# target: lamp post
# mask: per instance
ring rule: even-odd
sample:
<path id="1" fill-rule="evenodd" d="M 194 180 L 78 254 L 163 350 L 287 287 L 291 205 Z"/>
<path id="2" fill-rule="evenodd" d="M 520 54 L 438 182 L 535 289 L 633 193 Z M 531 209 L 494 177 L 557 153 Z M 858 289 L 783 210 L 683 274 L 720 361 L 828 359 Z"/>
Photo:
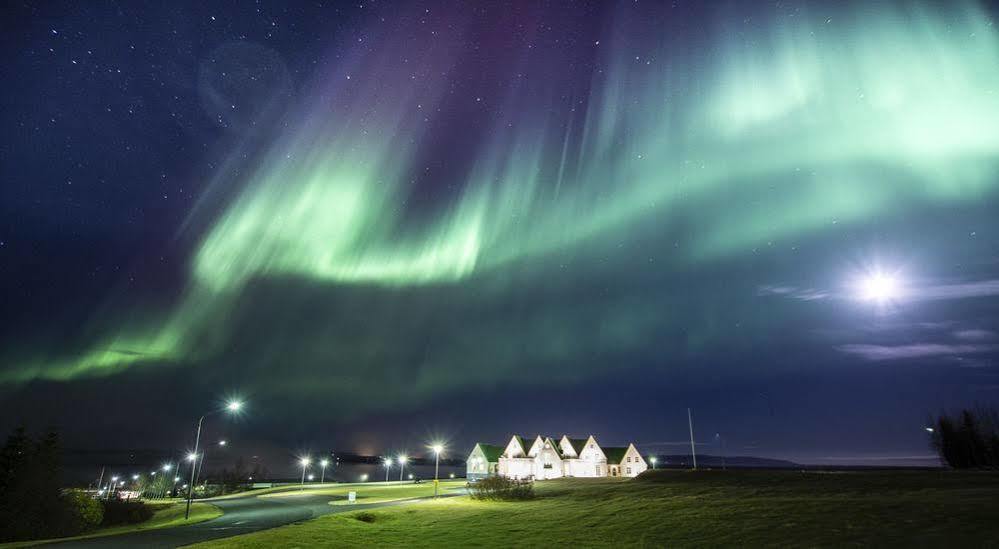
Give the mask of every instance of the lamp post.
<path id="1" fill-rule="evenodd" d="M 194 450 L 191 454 L 196 458 L 192 460 L 191 469 L 190 489 L 188 490 L 188 494 L 185 513 L 185 520 L 189 519 L 191 505 L 193 498 L 193 488 L 196 480 L 195 475 L 197 468 L 197 456 L 199 448 L 201 431 L 204 419 L 209 415 L 219 410 L 214 410 L 201 416 L 197 424 L 196 439 Z M 237 413 L 241 410 L 243 403 L 237 400 L 230 400 L 225 407 L 225 411 L 232 413 Z"/>
<path id="2" fill-rule="evenodd" d="M 165 477 L 172 469 L 172 465 L 166 462 L 161 468 Z M 169 481 L 164 480 L 162 483 L 163 488 L 161 492 L 162 497 L 166 497 L 165 490 L 166 492 L 166 483 Z M 175 480 L 174 485 L 177 484 Z"/>
<path id="3" fill-rule="evenodd" d="M 385 481 L 388 482 L 389 480 L 389 473 L 392 462 L 391 458 L 385 458 L 383 462 L 385 469 Z"/>
<path id="4" fill-rule="evenodd" d="M 443 446 L 440 443 L 432 445 L 432 449 L 435 455 L 435 464 L 434 487 L 434 498 L 438 497 L 439 491 L 439 461 L 440 455 L 443 450 Z"/>
<path id="5" fill-rule="evenodd" d="M 311 461 L 309 457 L 303 457 L 300 461 L 302 467 L 302 471 L 301 486 L 304 490 L 304 485 L 306 472 L 309 465 Z"/>
<path id="6" fill-rule="evenodd" d="M 398 457 L 398 461 L 400 466 L 400 479 L 399 477 L 400 483 L 403 479 L 403 475 L 404 467 L 408 459 L 406 455 L 401 455 Z"/>
<path id="7" fill-rule="evenodd" d="M 649 460 L 652 466 L 653 470 L 657 469 L 656 468 L 657 458 L 654 456 L 650 456 Z"/>
<path id="8" fill-rule="evenodd" d="M 325 474 L 326 468 L 329 463 L 329 459 L 324 459 L 320 461 L 321 469 L 321 484 L 324 484 L 325 480 Z"/>

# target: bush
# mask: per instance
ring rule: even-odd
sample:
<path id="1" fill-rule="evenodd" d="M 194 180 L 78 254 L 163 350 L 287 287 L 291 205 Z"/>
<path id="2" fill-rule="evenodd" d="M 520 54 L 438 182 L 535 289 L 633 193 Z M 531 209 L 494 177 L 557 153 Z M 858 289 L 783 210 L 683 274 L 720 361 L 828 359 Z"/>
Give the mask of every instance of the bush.
<path id="1" fill-rule="evenodd" d="M 69 490 L 63 494 L 62 498 L 64 505 L 64 514 L 63 525 L 66 535 L 74 535 L 94 529 L 102 523 L 104 516 L 104 508 L 100 501 L 94 499 L 91 495 L 79 490 Z"/>
<path id="2" fill-rule="evenodd" d="M 533 482 L 525 480 L 516 480 L 500 476 L 490 476 L 468 485 L 469 491 L 473 499 L 486 500 L 525 500 L 534 498 Z"/>
<path id="3" fill-rule="evenodd" d="M 153 515 L 153 510 L 143 502 L 137 501 L 108 500 L 103 502 L 103 508 L 104 512 L 103 517 L 102 526 L 111 526 L 140 523 L 149 520 Z"/>
<path id="4" fill-rule="evenodd" d="M 370 512 L 361 512 L 353 516 L 356 520 L 367 523 L 372 523 L 376 521 L 377 516 Z"/>

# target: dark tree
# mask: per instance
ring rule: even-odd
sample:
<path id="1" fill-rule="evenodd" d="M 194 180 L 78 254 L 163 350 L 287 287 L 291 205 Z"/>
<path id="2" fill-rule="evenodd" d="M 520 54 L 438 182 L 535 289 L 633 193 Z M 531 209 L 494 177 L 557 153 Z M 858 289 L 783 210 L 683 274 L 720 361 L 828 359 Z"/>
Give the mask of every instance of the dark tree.
<path id="1" fill-rule="evenodd" d="M 999 415 L 995 409 L 983 407 L 977 407 L 973 409 L 965 409 L 954 416 L 942 414 L 935 421 L 931 439 L 932 445 L 940 457 L 942 462 L 954 469 L 999 469 Z"/>
<path id="2" fill-rule="evenodd" d="M 100 512 L 95 516 L 92 502 L 73 492 L 64 492 L 61 485 L 61 450 L 58 436 L 53 430 L 34 441 L 22 428 L 18 428 L 9 436 L 0 454 L 0 542 L 47 538 L 77 534 L 100 521 Z"/>

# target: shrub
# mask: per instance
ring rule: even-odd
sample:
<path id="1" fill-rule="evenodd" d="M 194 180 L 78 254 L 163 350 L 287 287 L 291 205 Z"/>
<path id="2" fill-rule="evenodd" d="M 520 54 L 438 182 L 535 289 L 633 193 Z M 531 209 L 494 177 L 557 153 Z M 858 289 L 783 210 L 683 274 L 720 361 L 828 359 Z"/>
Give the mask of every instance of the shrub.
<path id="1" fill-rule="evenodd" d="M 526 500 L 534 497 L 533 482 L 526 480 L 516 480 L 500 476 L 491 476 L 480 480 L 475 483 L 469 484 L 468 488 L 473 499 L 486 500 Z"/>
<path id="2" fill-rule="evenodd" d="M 78 490 L 69 490 L 63 494 L 62 498 L 64 505 L 63 534 L 72 535 L 82 533 L 97 527 L 102 523 L 104 516 L 104 508 L 100 501 L 95 499 L 85 492 Z"/>
<path id="3" fill-rule="evenodd" d="M 377 517 L 374 513 L 368 512 L 361 512 L 353 516 L 356 520 L 367 523 L 371 523 L 375 522 Z"/>
<path id="4" fill-rule="evenodd" d="M 103 502 L 104 512 L 102 526 L 109 526 L 140 523 L 149 520 L 153 514 L 153 510 L 143 502 L 137 501 L 108 500 Z"/>

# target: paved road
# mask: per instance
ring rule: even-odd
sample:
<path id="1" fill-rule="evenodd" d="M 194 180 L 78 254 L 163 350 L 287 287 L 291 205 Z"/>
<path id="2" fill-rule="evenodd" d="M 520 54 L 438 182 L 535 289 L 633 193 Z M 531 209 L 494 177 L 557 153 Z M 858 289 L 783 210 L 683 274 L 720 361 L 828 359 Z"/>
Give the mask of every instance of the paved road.
<path id="1" fill-rule="evenodd" d="M 415 500 L 343 506 L 332 506 L 328 504 L 335 497 L 318 495 L 297 495 L 285 497 L 263 497 L 251 496 L 213 501 L 211 503 L 222 509 L 224 513 L 221 517 L 192 525 L 158 529 L 135 533 L 101 537 L 55 544 L 61 547 L 105 547 L 116 548 L 131 547 L 154 548 L 170 548 L 263 530 L 328 514 L 411 503 Z"/>

